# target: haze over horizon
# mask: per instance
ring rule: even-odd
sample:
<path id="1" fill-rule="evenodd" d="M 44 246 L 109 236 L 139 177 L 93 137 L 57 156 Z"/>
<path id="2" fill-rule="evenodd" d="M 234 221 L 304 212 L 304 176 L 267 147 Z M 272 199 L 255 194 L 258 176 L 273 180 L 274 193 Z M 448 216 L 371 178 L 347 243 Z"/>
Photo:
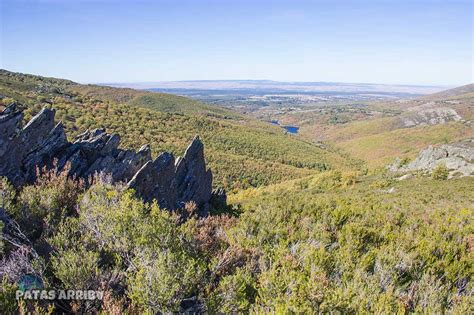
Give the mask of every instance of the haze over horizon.
<path id="1" fill-rule="evenodd" d="M 270 80 L 288 82 L 328 82 L 458 86 L 473 82 L 472 41 L 472 1 L 380 1 L 376 3 L 362 0 L 350 1 L 197 1 L 145 1 L 85 0 L 69 1 L 53 0 L 19 1 L 6 0 L 1 3 L 1 36 L 0 63 L 2 68 L 14 71 L 64 78 L 85 83 L 109 82 L 122 83 L 203 80 Z"/>
<path id="2" fill-rule="evenodd" d="M 210 79 L 194 80 L 190 79 L 188 80 L 184 79 L 184 80 L 143 81 L 129 82 L 91 82 L 99 85 L 126 86 L 128 85 L 133 86 L 161 84 L 165 84 L 198 83 L 196 84 L 225 82 L 232 83 L 250 83 L 257 84 L 261 83 L 278 84 L 286 84 L 317 85 L 319 84 L 324 85 L 328 84 L 347 85 L 376 85 L 399 86 L 441 87 L 450 88 L 456 87 L 457 85 L 426 84 L 422 84 L 386 83 L 362 82 L 329 81 L 299 81 L 285 80 L 259 79 Z"/>

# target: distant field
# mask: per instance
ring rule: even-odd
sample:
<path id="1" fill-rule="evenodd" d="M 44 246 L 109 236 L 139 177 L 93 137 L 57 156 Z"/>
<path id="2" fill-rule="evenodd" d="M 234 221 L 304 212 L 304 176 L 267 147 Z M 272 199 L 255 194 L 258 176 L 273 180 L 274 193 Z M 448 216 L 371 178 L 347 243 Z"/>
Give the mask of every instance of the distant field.
<path id="1" fill-rule="evenodd" d="M 347 151 L 353 156 L 366 161 L 368 166 L 372 168 L 381 167 L 392 162 L 396 157 L 405 158 L 414 158 L 423 149 L 430 145 L 442 144 L 460 140 L 465 138 L 474 137 L 474 131 L 472 127 L 468 127 L 461 123 L 449 123 L 444 125 L 427 126 L 414 128 L 400 129 L 384 132 L 338 141 L 337 145 Z"/>

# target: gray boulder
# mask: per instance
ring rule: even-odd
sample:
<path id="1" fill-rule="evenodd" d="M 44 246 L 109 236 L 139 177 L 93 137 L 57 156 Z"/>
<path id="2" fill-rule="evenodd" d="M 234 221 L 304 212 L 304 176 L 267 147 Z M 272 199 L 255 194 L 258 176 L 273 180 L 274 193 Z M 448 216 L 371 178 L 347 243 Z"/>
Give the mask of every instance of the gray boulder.
<path id="1" fill-rule="evenodd" d="M 8 176 L 12 182 L 17 182 L 22 180 L 18 177 L 21 158 L 20 152 L 20 148 L 14 148 L 13 142 L 20 142 L 17 139 L 21 131 L 21 123 L 23 119 L 23 115 L 21 112 L 17 112 L 15 104 L 13 104 L 6 108 L 0 115 L 0 173 L 4 176 Z"/>
<path id="2" fill-rule="evenodd" d="M 474 139 L 468 139 L 466 140 L 449 144 L 442 145 L 439 147 L 435 147 L 431 146 L 421 151 L 416 159 L 405 165 L 400 166 L 400 161 L 398 160 L 393 164 L 388 167 L 390 171 L 399 172 L 407 172 L 420 171 L 430 173 L 439 165 L 445 165 L 449 171 L 449 178 L 455 177 L 474 176 Z"/>
<path id="3" fill-rule="evenodd" d="M 45 167 L 52 168 L 55 158 L 68 144 L 65 132 L 61 123 L 58 123 L 49 133 L 36 149 L 25 156 L 22 162 L 22 167 L 25 173 L 24 180 L 27 182 L 33 182 L 36 177 L 36 172 L 38 168 L 41 169 Z"/>
<path id="4" fill-rule="evenodd" d="M 54 126 L 54 111 L 45 108 L 32 118 L 25 127 L 21 128 L 23 118 L 23 114 L 17 111 L 15 104 L 6 108 L 0 115 L 0 172 L 0 176 L 6 176 L 15 185 L 20 185 L 24 183 L 29 172 L 25 172 L 24 158 L 36 151 L 41 149 L 41 146 L 48 137 Z"/>

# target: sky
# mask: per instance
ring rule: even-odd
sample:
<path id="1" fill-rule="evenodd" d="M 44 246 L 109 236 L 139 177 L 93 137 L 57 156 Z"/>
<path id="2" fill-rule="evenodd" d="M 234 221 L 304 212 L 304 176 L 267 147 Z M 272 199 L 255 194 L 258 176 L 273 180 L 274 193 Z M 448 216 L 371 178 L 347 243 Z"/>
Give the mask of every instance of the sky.
<path id="1" fill-rule="evenodd" d="M 0 67 L 8 70 L 70 79 L 81 83 L 114 82 L 146 82 L 192 80 L 264 79 L 282 81 L 314 81 L 433 85 L 460 85 L 473 82 L 473 1 L 419 0 L 285 1 L 232 0 L 208 1 L 157 0 L 153 1 L 135 0 L 0 0 L 0 46 Z"/>

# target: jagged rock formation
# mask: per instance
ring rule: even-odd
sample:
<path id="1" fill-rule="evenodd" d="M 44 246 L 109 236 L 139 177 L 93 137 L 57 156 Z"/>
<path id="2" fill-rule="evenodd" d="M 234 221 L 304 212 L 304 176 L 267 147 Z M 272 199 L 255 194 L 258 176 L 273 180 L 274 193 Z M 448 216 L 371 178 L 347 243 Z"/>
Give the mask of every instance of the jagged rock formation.
<path id="1" fill-rule="evenodd" d="M 67 170 L 69 175 L 87 180 L 97 173 L 109 174 L 113 182 L 122 182 L 134 189 L 141 198 L 148 202 L 156 200 L 161 208 L 172 210 L 183 207 L 185 203 L 193 201 L 200 210 L 201 215 L 207 215 L 212 193 L 212 172 L 206 169 L 203 144 L 197 136 L 187 149 L 183 157 L 175 159 L 173 155 L 165 152 L 152 160 L 149 146 L 143 146 L 138 152 L 119 149 L 120 136 L 116 134 L 109 135 L 102 129 L 87 131 L 77 137 L 73 143 L 68 141 L 62 124 L 54 122 L 54 111 L 44 108 L 22 128 L 23 114 L 17 110 L 13 103 L 0 114 L 0 176 L 5 176 L 17 187 L 34 181 L 38 169 L 55 167 L 60 171 Z"/>
<path id="2" fill-rule="evenodd" d="M 405 172 L 418 171 L 431 172 L 438 165 L 443 164 L 449 169 L 449 178 L 460 176 L 474 176 L 474 139 L 469 139 L 459 142 L 450 144 L 446 144 L 436 148 L 432 146 L 430 146 L 422 151 L 420 153 L 416 159 L 405 165 L 400 165 L 400 160 L 389 166 L 389 170 L 396 172 Z"/>
<path id="3" fill-rule="evenodd" d="M 197 136 L 187 149 L 183 157 L 174 158 L 172 154 L 164 152 L 153 161 L 148 161 L 135 175 L 128 184 L 129 187 L 135 189 L 147 202 L 159 196 L 158 203 L 164 207 L 171 209 L 177 207 L 181 207 L 188 201 L 194 201 L 198 206 L 205 207 L 211 198 L 212 192 L 209 188 L 212 187 L 212 174 L 210 170 L 206 170 L 206 166 L 204 162 L 204 152 L 202 143 Z M 204 208 L 204 213 L 208 210 Z"/>

